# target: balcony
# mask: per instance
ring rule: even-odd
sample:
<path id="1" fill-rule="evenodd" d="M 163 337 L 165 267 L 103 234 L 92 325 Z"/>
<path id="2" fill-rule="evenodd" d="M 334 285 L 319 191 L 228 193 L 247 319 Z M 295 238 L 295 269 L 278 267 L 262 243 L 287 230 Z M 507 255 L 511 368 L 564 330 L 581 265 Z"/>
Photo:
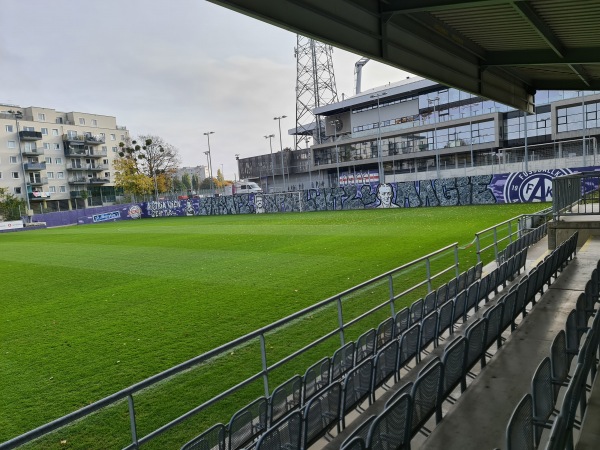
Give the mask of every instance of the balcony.
<path id="1" fill-rule="evenodd" d="M 29 178 L 29 180 L 28 184 L 32 186 L 41 186 L 47 184 L 48 184 L 48 178 L 46 177 L 38 177 L 40 176 L 31 178 Z"/>
<path id="2" fill-rule="evenodd" d="M 103 144 L 105 143 L 105 138 L 100 136 L 86 135 L 85 138 L 85 143 L 89 145 L 94 145 L 92 146 Z"/>
<path id="3" fill-rule="evenodd" d="M 25 156 L 37 156 L 44 155 L 44 148 L 34 148 L 30 149 L 26 149 L 22 150 L 22 155 Z"/>
<path id="4" fill-rule="evenodd" d="M 105 184 L 110 182 L 110 179 L 106 178 L 92 177 L 87 179 L 90 184 Z"/>
<path id="5" fill-rule="evenodd" d="M 70 197 L 73 198 L 82 198 L 82 195 L 85 191 L 87 194 L 87 191 L 85 190 L 76 190 L 74 191 L 70 191 Z"/>
<path id="6" fill-rule="evenodd" d="M 41 132 L 31 131 L 19 131 L 19 137 L 20 141 L 24 142 L 29 141 L 37 141 L 42 139 L 42 135 Z"/>
<path id="7" fill-rule="evenodd" d="M 78 185 L 85 184 L 88 182 L 88 178 L 86 177 L 69 177 L 68 182 L 69 184 Z"/>
<path id="8" fill-rule="evenodd" d="M 66 144 L 65 147 L 67 147 L 71 144 L 73 143 L 78 144 L 84 144 L 86 139 L 85 135 L 64 134 L 63 136 L 63 140 Z"/>
<path id="9" fill-rule="evenodd" d="M 24 164 L 24 170 L 27 171 L 33 171 L 46 170 L 46 164 L 45 162 L 41 162 L 35 163 L 30 162 Z"/>
<path id="10" fill-rule="evenodd" d="M 47 200 L 51 198 L 51 193 L 49 192 L 31 192 L 27 194 L 29 195 L 28 196 L 31 201 L 40 201 Z"/>
<path id="11" fill-rule="evenodd" d="M 87 170 L 87 165 L 85 164 L 81 164 L 75 165 L 77 164 L 70 164 L 72 165 L 67 165 L 67 170 L 70 171 L 83 171 Z"/>
<path id="12" fill-rule="evenodd" d="M 65 155 L 73 157 L 83 157 L 98 158 L 107 157 L 108 153 L 107 149 L 96 149 L 88 146 L 74 145 L 70 145 L 67 147 L 65 147 Z"/>
<path id="13" fill-rule="evenodd" d="M 91 148 L 88 155 L 89 157 L 96 158 L 106 157 L 108 154 L 108 153 L 107 149 L 97 149 Z"/>
<path id="14" fill-rule="evenodd" d="M 93 165 L 95 164 L 86 164 L 86 169 L 84 170 L 93 171 L 98 171 L 107 170 L 107 168 L 105 165 L 101 164 Z"/>

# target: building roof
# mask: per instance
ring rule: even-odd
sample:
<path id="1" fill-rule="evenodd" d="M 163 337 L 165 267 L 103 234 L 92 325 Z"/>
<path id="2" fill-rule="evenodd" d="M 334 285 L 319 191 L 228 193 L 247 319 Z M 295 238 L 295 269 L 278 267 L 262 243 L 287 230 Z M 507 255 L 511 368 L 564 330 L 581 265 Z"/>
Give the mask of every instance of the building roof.
<path id="1" fill-rule="evenodd" d="M 208 0 L 215 3 L 292 31 L 394 66 L 435 81 L 524 110 L 533 111 L 533 94 L 539 89 L 600 90 L 600 34 L 596 32 L 600 17 L 600 2 L 585 0 L 333 0 L 319 2 L 305 0 Z"/>

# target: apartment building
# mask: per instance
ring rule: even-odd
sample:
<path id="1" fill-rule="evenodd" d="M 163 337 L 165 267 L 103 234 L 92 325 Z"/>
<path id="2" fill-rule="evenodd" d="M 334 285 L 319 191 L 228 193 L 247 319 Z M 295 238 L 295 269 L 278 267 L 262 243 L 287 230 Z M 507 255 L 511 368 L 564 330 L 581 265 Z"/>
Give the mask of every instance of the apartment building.
<path id="1" fill-rule="evenodd" d="M 50 108 L 0 104 L 0 186 L 8 188 L 11 193 L 27 201 L 28 208 L 36 212 L 58 211 L 110 203 L 115 201 L 114 173 L 112 162 L 118 155 L 118 143 L 129 138 L 128 129 L 117 125 L 115 117 L 81 112 L 60 112 Z"/>

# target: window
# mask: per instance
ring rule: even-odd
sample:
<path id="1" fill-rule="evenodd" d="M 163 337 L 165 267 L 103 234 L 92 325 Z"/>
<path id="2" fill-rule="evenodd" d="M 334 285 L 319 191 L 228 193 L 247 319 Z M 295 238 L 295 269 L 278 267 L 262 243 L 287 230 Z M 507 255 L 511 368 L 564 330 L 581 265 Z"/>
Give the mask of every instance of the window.
<path id="1" fill-rule="evenodd" d="M 64 179 L 64 172 L 57 172 L 57 179 Z"/>
<path id="2" fill-rule="evenodd" d="M 50 193 L 56 193 L 56 187 L 54 186 L 49 186 L 49 188 L 48 188 Z"/>
<path id="3" fill-rule="evenodd" d="M 15 141 L 13 141 L 9 140 L 7 143 L 8 148 L 15 148 L 16 146 Z"/>
<path id="4" fill-rule="evenodd" d="M 103 140 L 105 139 L 105 133 L 99 133 L 100 138 Z"/>
<path id="5" fill-rule="evenodd" d="M 104 175 L 105 178 L 110 178 L 110 172 L 105 172 Z"/>
<path id="6" fill-rule="evenodd" d="M 108 165 L 109 164 L 109 160 L 107 159 L 103 159 L 103 163 L 104 165 Z"/>
<path id="7" fill-rule="evenodd" d="M 19 172 L 12 172 L 11 174 L 13 179 L 18 179 L 19 177 Z"/>
<path id="8" fill-rule="evenodd" d="M 113 141 L 117 140 L 116 139 L 116 135 L 114 134 L 110 134 L 110 139 Z"/>
<path id="9" fill-rule="evenodd" d="M 85 119 L 83 118 L 79 118 L 79 124 L 81 125 L 85 125 Z"/>
<path id="10" fill-rule="evenodd" d="M 33 127 L 24 127 L 24 131 L 35 131 L 35 128 Z"/>
<path id="11" fill-rule="evenodd" d="M 55 157 L 55 164 L 63 164 L 62 157 Z"/>
<path id="12" fill-rule="evenodd" d="M 6 125 L 6 132 L 13 132 L 13 125 Z"/>
<path id="13" fill-rule="evenodd" d="M 55 143 L 54 145 L 54 149 L 56 150 L 60 150 L 60 145 L 59 143 Z"/>
<path id="14" fill-rule="evenodd" d="M 64 186 L 59 186 L 59 192 L 61 193 L 65 193 L 66 191 L 66 186 L 62 185 Z"/>
<path id="15" fill-rule="evenodd" d="M 77 136 L 77 131 L 73 130 L 67 130 L 67 135 L 69 139 L 75 139 Z"/>
<path id="16" fill-rule="evenodd" d="M 21 187 L 15 187 L 14 189 L 14 193 L 17 194 L 21 194 L 22 190 L 21 191 Z"/>
<path id="17" fill-rule="evenodd" d="M 121 141 L 125 141 L 125 135 L 122 134 L 120 137 L 121 137 Z"/>
<path id="18" fill-rule="evenodd" d="M 15 164 L 18 163 L 17 156 L 10 156 L 10 162 L 11 164 Z"/>
<path id="19" fill-rule="evenodd" d="M 2 179 L 2 172 L 0 172 L 0 179 Z"/>
<path id="20" fill-rule="evenodd" d="M 45 121 L 46 119 L 45 114 L 43 113 L 38 113 L 38 121 Z"/>
<path id="21" fill-rule="evenodd" d="M 46 164 L 52 164 L 52 157 L 45 157 L 45 160 Z"/>
<path id="22" fill-rule="evenodd" d="M 102 146 L 101 148 L 103 153 L 107 153 L 107 146 Z"/>
<path id="23" fill-rule="evenodd" d="M 41 128 L 41 134 L 44 135 L 48 135 L 48 128 Z"/>
<path id="24" fill-rule="evenodd" d="M 52 136 L 56 136 L 60 135 L 58 133 L 58 129 L 52 129 Z"/>
<path id="25" fill-rule="evenodd" d="M 117 153 L 117 147 L 112 147 L 112 151 L 113 153 Z"/>
<path id="26" fill-rule="evenodd" d="M 91 120 L 92 126 L 97 126 L 97 121 L 96 119 L 93 119 Z"/>
<path id="27" fill-rule="evenodd" d="M 50 148 L 50 144 L 48 143 L 43 143 L 43 148 L 47 150 L 51 149 Z"/>
<path id="28" fill-rule="evenodd" d="M 50 179 L 54 179 L 54 172 L 47 172 L 47 178 Z"/>

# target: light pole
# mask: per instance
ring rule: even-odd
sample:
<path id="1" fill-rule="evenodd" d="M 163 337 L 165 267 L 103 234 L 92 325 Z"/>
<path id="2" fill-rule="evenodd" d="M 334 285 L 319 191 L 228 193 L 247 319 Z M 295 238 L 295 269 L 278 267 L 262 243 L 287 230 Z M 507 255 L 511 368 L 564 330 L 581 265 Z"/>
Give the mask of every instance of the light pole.
<path id="1" fill-rule="evenodd" d="M 339 186 L 340 181 L 339 164 L 339 152 L 337 140 L 337 127 L 340 119 L 336 119 L 329 122 L 333 126 L 334 130 L 334 136 L 336 155 L 336 162 L 337 174 L 336 187 Z"/>
<path id="2" fill-rule="evenodd" d="M 235 154 L 236 162 L 237 160 L 238 170 L 238 174 L 240 170 L 239 167 L 239 156 L 240 156 L 239 154 Z M 238 180 L 236 180 L 236 175 L 234 171 L 234 182 Z"/>
<path id="3" fill-rule="evenodd" d="M 273 185 L 273 189 L 275 185 L 275 164 L 273 155 L 272 144 L 272 140 L 275 136 L 275 134 L 271 134 L 269 135 L 264 135 L 265 139 L 269 139 L 270 150 L 271 156 L 272 173 Z"/>
<path id="4" fill-rule="evenodd" d="M 213 176 L 212 169 L 211 151 L 210 146 L 210 134 L 214 134 L 214 132 L 213 131 L 209 131 L 209 132 L 202 133 L 207 136 L 208 146 L 208 152 L 204 153 L 207 154 L 209 169 L 211 191 L 212 189 L 214 194 Z"/>
<path id="5" fill-rule="evenodd" d="M 282 143 L 281 123 L 281 119 L 288 117 L 284 115 L 281 116 L 273 118 L 279 122 L 279 128 L 280 146 L 282 165 L 282 171 L 283 189 L 284 193 L 286 191 L 285 180 L 285 170 L 284 157 Z"/>
<path id="6" fill-rule="evenodd" d="M 381 92 L 383 93 L 374 94 L 369 97 L 372 98 L 376 98 L 377 102 L 378 126 L 378 139 L 377 137 L 378 142 L 377 146 L 378 150 L 378 165 L 379 179 L 379 183 L 385 183 L 384 177 L 383 164 L 382 158 L 381 143 L 381 129 L 380 106 L 380 97 L 387 95 L 387 92 Z"/>
<path id="7" fill-rule="evenodd" d="M 581 94 L 582 100 L 581 105 L 582 103 L 582 149 L 583 161 L 583 165 L 586 166 L 586 143 L 585 139 L 586 133 L 586 113 L 585 108 L 584 91 L 579 91 Z"/>
<path id="8" fill-rule="evenodd" d="M 428 103 L 431 104 L 433 103 L 434 125 L 433 145 L 434 145 L 436 163 L 437 179 L 440 180 L 440 165 L 439 150 L 437 147 L 436 137 L 437 131 L 437 120 L 435 116 L 436 110 L 436 101 L 438 104 L 438 110 L 439 108 L 439 96 L 432 99 L 428 99 Z"/>

